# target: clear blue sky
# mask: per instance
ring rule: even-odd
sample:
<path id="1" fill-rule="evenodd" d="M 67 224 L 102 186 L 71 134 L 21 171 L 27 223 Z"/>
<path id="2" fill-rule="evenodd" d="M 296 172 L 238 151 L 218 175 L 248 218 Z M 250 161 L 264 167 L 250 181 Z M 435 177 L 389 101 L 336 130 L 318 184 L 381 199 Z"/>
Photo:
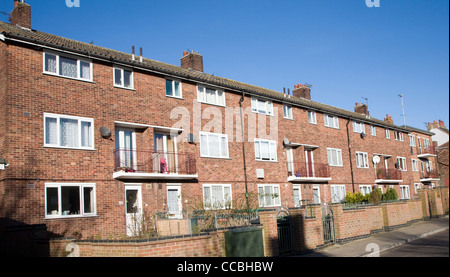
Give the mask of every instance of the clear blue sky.
<path id="1" fill-rule="evenodd" d="M 183 50 L 194 50 L 203 55 L 205 72 L 279 91 L 299 83 L 312 83 L 312 100 L 353 111 L 355 103 L 364 101 L 362 97 L 369 98 L 369 111 L 374 118 L 382 119 L 389 113 L 397 125 L 403 125 L 400 94 L 404 95 L 406 122 L 410 126 L 425 129 L 424 122 L 442 119 L 449 126 L 449 0 L 380 0 L 380 8 L 368 8 L 364 0 L 196 0 L 188 1 L 164 0 L 80 0 L 80 8 L 67 8 L 65 0 L 26 0 L 32 7 L 32 25 L 34 29 L 101 46 L 130 53 L 132 45 L 143 48 L 145 57 L 179 66 Z M 13 0 L 0 0 L 0 11 L 9 12 L 13 9 Z M 7 21 L 9 17 L 0 14 L 0 21 Z"/>

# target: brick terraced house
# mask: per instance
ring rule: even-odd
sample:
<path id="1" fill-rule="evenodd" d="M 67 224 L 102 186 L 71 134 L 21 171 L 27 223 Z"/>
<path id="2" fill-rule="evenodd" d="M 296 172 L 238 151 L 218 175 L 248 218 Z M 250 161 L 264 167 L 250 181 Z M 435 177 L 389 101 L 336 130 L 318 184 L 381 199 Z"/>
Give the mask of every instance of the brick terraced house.
<path id="1" fill-rule="evenodd" d="M 129 54 L 41 32 L 31 28 L 31 7 L 16 0 L 10 23 L 0 23 L 0 217 L 26 224 L 44 224 L 51 233 L 70 236 L 76 232 L 85 238 L 99 235 L 103 237 L 122 236 L 128 233 L 132 213 L 168 211 L 171 218 L 183 218 L 183 210 L 194 207 L 223 209 L 244 207 L 246 191 L 257 207 L 295 207 L 308 203 L 341 202 L 349 191 L 367 193 L 375 187 L 396 189 L 402 198 L 413 198 L 417 187 L 436 185 L 435 155 L 431 142 L 432 133 L 395 125 L 389 115 L 383 120 L 372 118 L 364 104 L 356 104 L 354 112 L 312 101 L 310 86 L 296 84 L 291 94 L 274 91 L 205 73 L 202 55 L 195 52 L 184 52 L 179 66 L 158 62 L 133 53 Z"/>

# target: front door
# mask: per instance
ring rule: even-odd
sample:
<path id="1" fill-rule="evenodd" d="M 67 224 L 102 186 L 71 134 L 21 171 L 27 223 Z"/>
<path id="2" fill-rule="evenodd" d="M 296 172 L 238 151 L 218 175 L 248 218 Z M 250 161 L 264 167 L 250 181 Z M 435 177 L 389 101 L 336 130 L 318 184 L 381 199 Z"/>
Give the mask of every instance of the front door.
<path id="1" fill-rule="evenodd" d="M 176 218 L 181 219 L 182 217 L 182 211 L 181 190 L 181 186 L 179 185 L 168 185 L 167 188 L 167 202 L 169 214 L 169 218 Z"/>
<path id="2" fill-rule="evenodd" d="M 125 185 L 125 189 L 126 223 L 126 230 L 127 236 L 139 236 L 142 231 L 142 193 L 140 185 Z"/>

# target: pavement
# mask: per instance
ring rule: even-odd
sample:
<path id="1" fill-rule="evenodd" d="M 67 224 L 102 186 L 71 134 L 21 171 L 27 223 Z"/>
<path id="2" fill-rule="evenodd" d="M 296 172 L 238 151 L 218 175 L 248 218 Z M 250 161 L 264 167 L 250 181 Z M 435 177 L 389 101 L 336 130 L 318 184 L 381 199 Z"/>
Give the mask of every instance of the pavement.
<path id="1" fill-rule="evenodd" d="M 366 238 L 357 240 L 343 244 L 336 244 L 328 246 L 320 250 L 304 255 L 299 255 L 302 257 L 363 257 L 378 256 L 382 252 L 415 240 L 429 236 L 449 229 L 449 216 L 438 218 L 434 218 L 429 220 L 417 222 L 405 227 L 399 228 L 392 231 L 378 233 Z"/>

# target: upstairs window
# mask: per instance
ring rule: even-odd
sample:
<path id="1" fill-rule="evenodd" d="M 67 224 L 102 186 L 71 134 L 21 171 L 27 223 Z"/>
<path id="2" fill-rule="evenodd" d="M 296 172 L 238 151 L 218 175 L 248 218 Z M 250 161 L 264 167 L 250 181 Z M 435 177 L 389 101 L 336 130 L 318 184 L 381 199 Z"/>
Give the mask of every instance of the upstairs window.
<path id="1" fill-rule="evenodd" d="M 355 122 L 353 120 L 353 131 L 357 133 L 365 133 L 365 127 L 363 123 Z"/>
<path id="2" fill-rule="evenodd" d="M 70 78 L 88 81 L 92 81 L 92 62 L 87 60 L 66 56 L 62 56 L 58 54 L 44 52 L 44 73 L 65 77 Z"/>
<path id="3" fill-rule="evenodd" d="M 252 112 L 268 115 L 273 115 L 273 105 L 271 101 L 259 99 L 257 98 L 252 98 L 251 100 Z"/>
<path id="4" fill-rule="evenodd" d="M 277 161 L 277 154 L 276 143 L 275 141 L 260 139 L 256 139 L 254 140 L 255 150 L 255 158 L 256 160 L 265 161 Z"/>
<path id="5" fill-rule="evenodd" d="M 403 133 L 398 131 L 394 131 L 395 140 L 399 141 L 403 141 Z"/>
<path id="6" fill-rule="evenodd" d="M 133 73 L 131 70 L 123 69 L 125 68 L 114 67 L 114 86 L 122 88 L 133 89 L 134 86 L 133 82 Z"/>
<path id="7" fill-rule="evenodd" d="M 44 113 L 44 146 L 51 147 L 73 148 L 80 149 L 93 149 L 94 145 L 94 132 L 93 119 L 78 117 Z"/>
<path id="8" fill-rule="evenodd" d="M 316 112 L 312 111 L 308 111 L 308 119 L 309 123 L 313 124 L 317 124 L 316 116 Z"/>
<path id="9" fill-rule="evenodd" d="M 222 158 L 229 158 L 228 149 L 228 136 L 225 134 L 210 133 L 204 132 L 200 132 L 200 145 L 201 157 Z"/>
<path id="10" fill-rule="evenodd" d="M 340 149 L 331 148 L 327 148 L 327 152 L 328 162 L 330 166 L 343 166 L 342 155 L 342 150 Z"/>
<path id="11" fill-rule="evenodd" d="M 324 123 L 326 127 L 337 128 L 335 129 L 339 128 L 339 124 L 338 117 L 334 116 L 329 116 L 331 115 L 324 114 Z"/>
<path id="12" fill-rule="evenodd" d="M 356 152 L 356 156 L 357 168 L 369 168 L 368 155 L 367 153 L 363 152 Z"/>
<path id="13" fill-rule="evenodd" d="M 397 157 L 397 159 L 398 169 L 402 171 L 407 171 L 407 169 L 406 158 L 404 157 Z"/>
<path id="14" fill-rule="evenodd" d="M 370 127 L 370 132 L 372 136 L 376 136 L 376 127 L 372 125 Z"/>
<path id="15" fill-rule="evenodd" d="M 410 146 L 412 147 L 416 147 L 415 136 L 413 135 L 408 135 L 409 139 Z"/>
<path id="16" fill-rule="evenodd" d="M 385 135 L 386 139 L 390 139 L 390 133 L 389 129 L 385 129 Z"/>
<path id="17" fill-rule="evenodd" d="M 283 105 L 283 114 L 284 118 L 289 119 L 293 119 L 293 115 L 292 108 L 291 106 Z"/>
<path id="18" fill-rule="evenodd" d="M 204 87 L 202 86 L 197 86 L 198 100 L 198 102 L 216 105 L 223 106 L 225 106 L 225 94 L 223 91 Z"/>
<path id="19" fill-rule="evenodd" d="M 168 96 L 180 98 L 182 97 L 181 82 L 173 80 L 166 79 L 166 96 Z"/>

